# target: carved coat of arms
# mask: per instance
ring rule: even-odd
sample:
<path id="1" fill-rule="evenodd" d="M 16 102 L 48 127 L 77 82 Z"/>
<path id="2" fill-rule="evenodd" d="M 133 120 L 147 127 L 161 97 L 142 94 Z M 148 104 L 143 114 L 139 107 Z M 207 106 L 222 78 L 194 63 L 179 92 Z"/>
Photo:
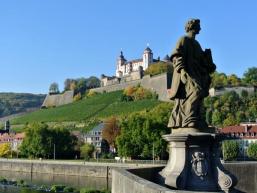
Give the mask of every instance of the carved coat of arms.
<path id="1" fill-rule="evenodd" d="M 194 152 L 192 155 L 192 159 L 191 164 L 192 162 L 192 168 L 195 174 L 201 178 L 202 180 L 203 178 L 203 177 L 207 175 L 208 171 L 208 165 L 207 161 L 205 157 L 205 154 L 201 152 Z"/>

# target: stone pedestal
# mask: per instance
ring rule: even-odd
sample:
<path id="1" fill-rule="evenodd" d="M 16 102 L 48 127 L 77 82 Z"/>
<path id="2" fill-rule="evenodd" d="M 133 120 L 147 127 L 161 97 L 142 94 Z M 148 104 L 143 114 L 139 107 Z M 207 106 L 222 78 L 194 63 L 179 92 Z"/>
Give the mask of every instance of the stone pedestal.
<path id="1" fill-rule="evenodd" d="M 162 177 L 163 182 L 169 187 L 175 188 L 181 190 L 185 190 L 211 192 L 228 192 L 234 187 L 236 183 L 236 179 L 230 174 L 225 170 L 220 161 L 220 157 L 219 144 L 222 140 L 220 135 L 216 134 L 195 132 L 185 133 L 178 132 L 167 135 L 162 136 L 169 144 L 169 160 L 167 166 L 159 173 Z M 183 128 L 185 132 L 186 129 Z"/>

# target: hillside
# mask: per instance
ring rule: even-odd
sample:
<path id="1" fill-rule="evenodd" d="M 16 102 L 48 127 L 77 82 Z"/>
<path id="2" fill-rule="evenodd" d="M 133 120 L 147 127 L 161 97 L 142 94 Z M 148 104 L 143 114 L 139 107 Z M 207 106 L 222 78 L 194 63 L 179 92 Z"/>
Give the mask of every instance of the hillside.
<path id="1" fill-rule="evenodd" d="M 34 109 L 35 109 L 39 108 L 42 104 L 45 97 L 45 95 L 39 94 L 19 93 L 0 93 L 0 118 L 11 115 L 20 113 L 29 112 Z"/>
<path id="2" fill-rule="evenodd" d="M 106 93 L 100 94 L 93 97 L 81 100 L 73 103 L 58 107 L 46 109 L 42 109 L 25 115 L 14 119 L 10 122 L 13 124 L 22 124 L 30 122 L 57 122 L 80 121 L 85 121 L 89 120 L 93 118 L 99 118 L 99 119 L 108 117 L 113 116 L 125 115 L 135 111 L 140 111 L 146 109 L 150 109 L 160 103 L 158 100 L 151 99 L 132 102 L 122 102 L 120 99 L 123 91 L 115 91 L 117 92 Z"/>

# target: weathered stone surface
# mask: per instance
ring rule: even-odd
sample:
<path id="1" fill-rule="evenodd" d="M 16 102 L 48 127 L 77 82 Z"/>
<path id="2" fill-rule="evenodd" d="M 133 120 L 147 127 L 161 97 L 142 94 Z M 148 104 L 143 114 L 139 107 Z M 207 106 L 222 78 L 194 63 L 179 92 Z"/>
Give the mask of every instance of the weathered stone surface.
<path id="1" fill-rule="evenodd" d="M 68 104 L 73 102 L 73 99 L 74 91 L 66 91 L 62 94 L 48 94 L 45 99 L 42 105 L 42 107 L 54 107 L 63 105 Z"/>
<path id="2" fill-rule="evenodd" d="M 199 191 L 193 191 L 173 190 L 169 189 L 165 187 L 144 179 L 140 177 L 135 175 L 128 171 L 124 169 L 114 169 L 112 173 L 112 193 L 199 193 Z M 145 170 L 146 171 L 150 169 L 139 169 L 142 176 Z M 204 191 L 200 193 L 205 193 Z M 209 192 L 207 193 L 211 193 L 213 192 Z"/>
<path id="3" fill-rule="evenodd" d="M 132 187 L 133 185 L 133 190 L 140 186 L 146 186 L 151 184 L 151 190 L 155 193 L 176 193 L 174 192 L 181 193 L 199 193 L 199 191 L 191 191 L 171 190 L 159 185 L 156 178 L 157 174 L 164 168 L 162 167 L 153 167 L 149 168 L 125 169 L 117 169 L 119 170 L 114 169 L 112 173 L 113 179 L 112 183 L 112 187 L 113 193 L 132 193 L 132 188 L 126 189 L 122 189 L 122 185 L 127 183 Z M 224 166 L 227 169 L 232 173 L 235 174 L 239 181 L 236 188 L 233 192 L 242 193 L 257 193 L 257 162 L 237 162 L 233 163 L 225 163 Z M 148 193 L 146 188 L 146 192 L 140 192 L 142 193 Z M 137 182 L 133 182 L 134 179 Z M 136 175 L 138 177 L 133 177 Z M 206 191 L 201 191 L 203 193 Z"/>
<path id="4" fill-rule="evenodd" d="M 187 134 L 180 133 L 172 134 L 163 136 L 165 140 L 169 142 L 169 148 L 170 158 L 166 167 L 160 172 L 161 178 L 160 182 L 172 188 L 176 188 L 182 190 L 205 191 L 227 191 L 231 189 L 235 186 L 236 182 L 235 178 L 225 170 L 220 162 L 219 155 L 219 143 L 221 139 L 219 135 L 215 134 L 195 132 L 197 133 L 185 133 Z"/>
<path id="5" fill-rule="evenodd" d="M 209 88 L 211 81 L 210 74 L 215 71 L 216 67 L 212 60 L 211 52 L 210 48 L 203 51 L 199 43 L 195 38 L 200 31 L 200 19 L 190 19 L 186 24 L 185 28 L 187 34 L 179 39 L 174 50 L 171 55 L 171 58 L 174 69 L 173 74 L 173 78 L 170 91 L 169 92 L 169 98 L 176 101 L 172 111 L 169 122 L 169 127 L 174 128 L 186 128 L 190 127 L 199 128 L 205 128 L 207 125 L 200 113 L 202 106 L 204 97 L 207 97 L 209 94 Z"/>
<path id="6" fill-rule="evenodd" d="M 223 164 L 226 169 L 231 172 L 237 177 L 238 181 L 238 183 L 235 188 L 243 192 L 248 193 L 257 193 L 257 162 L 247 162 L 243 161 L 241 162 L 235 162 L 227 163 Z"/>
<path id="7" fill-rule="evenodd" d="M 147 75 L 145 76 L 141 79 L 125 82 L 119 83 L 121 84 L 116 84 L 110 85 L 103 87 L 91 89 L 92 90 L 96 92 L 101 92 L 99 93 L 106 92 L 110 92 L 120 90 L 122 90 L 129 86 L 136 86 L 139 84 L 143 87 L 147 89 L 149 89 L 156 92 L 158 95 L 158 99 L 162 101 L 169 101 L 169 99 L 167 96 L 167 90 L 170 86 L 172 77 L 171 74 L 166 73 L 162 73 L 164 74 L 161 74 L 153 76 Z"/>

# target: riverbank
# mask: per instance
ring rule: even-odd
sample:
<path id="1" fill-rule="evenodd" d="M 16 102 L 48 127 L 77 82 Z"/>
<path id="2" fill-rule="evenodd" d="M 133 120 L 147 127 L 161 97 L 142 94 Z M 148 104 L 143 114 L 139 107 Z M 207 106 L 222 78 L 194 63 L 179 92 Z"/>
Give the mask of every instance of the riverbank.
<path id="1" fill-rule="evenodd" d="M 87 162 L 80 160 L 74 161 L 52 160 L 36 160 L 14 159 L 0 159 L 0 171 L 17 172 L 21 172 L 33 174 L 50 174 L 54 175 L 75 176 L 100 177 L 109 179 L 111 177 L 112 169 L 117 168 L 122 168 L 126 169 L 133 168 L 139 168 L 157 166 L 163 166 L 160 164 L 138 164 L 119 163 L 121 162 L 113 163 L 107 163 Z"/>

